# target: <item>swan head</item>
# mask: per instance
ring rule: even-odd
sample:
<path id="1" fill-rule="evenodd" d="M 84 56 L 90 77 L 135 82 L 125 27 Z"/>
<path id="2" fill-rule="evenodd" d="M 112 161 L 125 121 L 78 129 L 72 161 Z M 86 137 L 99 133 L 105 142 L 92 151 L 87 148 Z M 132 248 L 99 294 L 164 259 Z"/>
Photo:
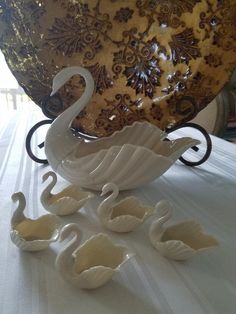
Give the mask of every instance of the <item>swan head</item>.
<path id="1" fill-rule="evenodd" d="M 110 183 L 106 183 L 102 188 L 102 191 L 101 196 L 103 196 L 107 194 L 109 192 L 115 193 L 114 192 L 118 195 L 119 191 L 118 187 L 115 183 L 109 182 Z"/>
<path id="2" fill-rule="evenodd" d="M 71 66 L 73 67 L 68 67 L 63 69 L 58 73 L 55 76 L 53 80 L 52 89 L 52 91 L 50 95 L 51 96 L 55 95 L 60 88 L 64 86 L 66 82 L 68 82 L 71 78 L 72 76 L 77 75 L 82 75 L 85 79 L 86 77 L 86 85 L 89 84 L 93 91 L 94 89 L 94 81 L 92 76 L 90 72 L 86 69 L 82 67 L 78 66 Z"/>
<path id="3" fill-rule="evenodd" d="M 42 182 L 45 182 L 49 177 L 53 177 L 51 178 L 56 179 L 56 174 L 52 171 L 50 171 L 46 173 L 42 176 Z"/>
<path id="4" fill-rule="evenodd" d="M 21 192 L 17 192 L 13 194 L 12 195 L 11 197 L 13 202 L 16 203 L 16 202 L 21 200 L 25 202 L 25 197 L 23 193 Z"/>
<path id="5" fill-rule="evenodd" d="M 60 242 L 62 242 L 66 239 L 72 235 L 72 236 L 76 235 L 81 234 L 81 230 L 79 229 L 78 224 L 74 223 L 70 223 L 70 224 L 65 225 L 62 229 L 60 233 Z"/>
<path id="6" fill-rule="evenodd" d="M 168 200 L 164 199 L 160 201 L 155 205 L 155 209 L 159 216 L 161 216 L 161 217 L 166 215 L 167 213 L 172 214 L 173 210 L 173 204 Z"/>

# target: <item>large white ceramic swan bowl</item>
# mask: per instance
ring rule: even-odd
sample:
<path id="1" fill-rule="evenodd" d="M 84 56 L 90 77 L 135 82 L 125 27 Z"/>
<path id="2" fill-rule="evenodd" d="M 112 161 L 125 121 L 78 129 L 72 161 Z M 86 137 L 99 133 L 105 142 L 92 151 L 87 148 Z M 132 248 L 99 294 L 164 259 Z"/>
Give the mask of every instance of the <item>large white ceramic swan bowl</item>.
<path id="1" fill-rule="evenodd" d="M 80 246 L 81 238 L 81 232 L 77 224 L 72 223 L 63 227 L 61 234 L 61 240 L 64 240 L 70 237 L 70 241 L 66 245 L 58 254 L 55 263 L 56 267 L 62 278 L 79 288 L 90 289 L 98 288 L 108 282 L 121 265 L 127 261 L 133 254 L 129 253 L 127 248 L 123 246 L 113 244 L 108 235 L 100 233 L 91 237 Z"/>
<path id="2" fill-rule="evenodd" d="M 185 221 L 168 227 L 164 227 L 164 225 L 171 217 L 173 209 L 173 205 L 167 200 L 163 200 L 156 204 L 156 211 L 162 211 L 162 216 L 151 224 L 149 231 L 149 235 L 151 243 L 157 250 L 160 254 L 170 259 L 177 260 L 185 260 L 191 257 L 197 253 L 210 248 L 214 246 L 218 245 L 218 241 L 214 237 L 210 235 L 204 234 L 200 225 L 194 221 Z"/>
<path id="3" fill-rule="evenodd" d="M 92 76 L 88 70 L 78 66 L 62 69 L 54 78 L 52 95 L 56 93 L 72 76 L 78 74 L 84 78 L 86 85 L 85 90 L 81 98 L 68 108 L 58 117 L 54 120 L 47 133 L 45 141 L 45 152 L 52 169 L 70 182 L 79 186 L 89 188 L 95 190 L 101 190 L 102 186 L 108 182 L 112 182 L 117 184 L 120 190 L 132 189 L 152 181 L 161 175 L 189 148 L 200 143 L 198 141 L 187 137 L 178 139 L 173 141 L 163 141 L 167 135 L 161 130 L 155 126 L 147 122 L 136 122 L 130 126 L 126 126 L 121 130 L 108 137 L 88 142 L 80 138 L 76 138 L 71 132 L 70 127 L 72 121 L 89 102 L 92 96 L 94 89 L 94 82 Z"/>
<path id="4" fill-rule="evenodd" d="M 143 223 L 145 219 L 153 213 L 153 207 L 142 204 L 136 197 L 132 196 L 127 197 L 119 201 L 116 201 L 119 193 L 119 190 L 116 184 L 112 183 L 108 183 L 102 188 L 102 192 L 101 196 L 106 195 L 109 191 L 111 194 L 102 201 L 97 209 L 98 215 L 103 224 L 109 229 L 116 232 L 129 232 L 133 230 Z"/>

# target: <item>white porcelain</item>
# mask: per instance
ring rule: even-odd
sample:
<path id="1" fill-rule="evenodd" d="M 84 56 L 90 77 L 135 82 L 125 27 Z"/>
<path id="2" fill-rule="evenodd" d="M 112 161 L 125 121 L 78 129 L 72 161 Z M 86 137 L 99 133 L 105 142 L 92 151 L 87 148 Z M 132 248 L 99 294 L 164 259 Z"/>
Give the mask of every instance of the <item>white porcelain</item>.
<path id="1" fill-rule="evenodd" d="M 143 204 L 136 198 L 132 196 L 123 199 L 118 202 L 115 202 L 119 194 L 119 190 L 117 185 L 113 183 L 108 183 L 103 186 L 101 197 L 109 192 L 112 192 L 106 199 L 101 202 L 97 210 L 98 215 L 102 223 L 109 229 L 116 232 L 129 232 L 133 230 L 143 223 L 146 218 L 153 213 L 153 208 L 149 206 Z"/>
<path id="2" fill-rule="evenodd" d="M 40 199 L 42 204 L 46 210 L 54 214 L 61 216 L 69 215 L 74 213 L 84 206 L 88 200 L 94 196 L 92 193 L 81 190 L 78 186 L 72 185 L 67 187 L 60 192 L 56 194 L 52 194 L 52 190 L 55 186 L 57 182 L 57 176 L 55 172 L 49 171 L 43 175 L 43 183 L 50 177 L 52 179 L 46 188 L 42 191 Z"/>
<path id="3" fill-rule="evenodd" d="M 57 216 L 49 214 L 48 215 L 44 215 L 35 220 L 27 218 L 23 213 L 26 206 L 25 198 L 23 193 L 19 192 L 12 195 L 12 200 L 15 202 L 20 202 L 12 217 L 11 222 L 11 227 L 10 236 L 12 241 L 19 249 L 27 251 L 40 251 L 46 249 L 53 242 L 57 241 L 60 233 L 61 224 L 59 219 Z"/>
<path id="4" fill-rule="evenodd" d="M 218 245 L 218 241 L 212 236 L 204 234 L 200 225 L 194 221 L 185 221 L 181 223 L 175 224 L 169 227 L 164 228 L 164 223 L 170 219 L 172 212 L 173 206 L 170 202 L 166 200 L 161 200 L 156 206 L 157 210 L 164 210 L 164 213 L 162 217 L 152 223 L 149 230 L 149 234 L 150 240 L 152 244 L 157 250 L 160 254 L 170 259 L 177 260 L 185 260 L 191 257 L 198 252 L 203 251 L 212 247 Z"/>
<path id="5" fill-rule="evenodd" d="M 86 241 L 80 246 L 81 237 L 81 233 L 77 224 L 72 223 L 63 227 L 61 234 L 61 241 L 65 240 L 66 238 L 70 238 L 70 240 L 66 245 L 64 249 L 60 251 L 56 259 L 55 265 L 62 278 L 79 288 L 86 289 L 95 289 L 105 284 L 112 278 L 113 274 L 119 270 L 119 267 L 131 257 L 126 247 L 118 245 L 115 245 L 107 235 L 101 233 L 93 236 Z M 71 240 L 71 235 L 73 236 Z"/>
<path id="6" fill-rule="evenodd" d="M 182 138 L 172 141 L 164 141 L 166 134 L 155 126 L 147 122 L 136 122 L 130 126 L 126 126 L 121 130 L 108 137 L 92 141 L 86 141 L 80 138 L 76 138 L 69 129 L 72 121 L 89 102 L 93 93 L 94 87 L 94 81 L 89 71 L 81 67 L 74 66 L 62 70 L 54 77 L 52 95 L 56 93 L 73 75 L 79 74 L 85 79 L 86 85 L 84 93 L 80 99 L 62 113 L 58 118 L 54 120 L 47 133 L 45 143 L 45 150 L 49 163 L 54 171 L 73 184 L 95 190 L 101 190 L 104 185 L 108 182 L 113 182 L 118 185 L 119 190 L 123 190 L 135 188 L 151 181 L 163 174 L 187 149 L 195 145 L 199 144 L 199 141 L 189 138 Z"/>

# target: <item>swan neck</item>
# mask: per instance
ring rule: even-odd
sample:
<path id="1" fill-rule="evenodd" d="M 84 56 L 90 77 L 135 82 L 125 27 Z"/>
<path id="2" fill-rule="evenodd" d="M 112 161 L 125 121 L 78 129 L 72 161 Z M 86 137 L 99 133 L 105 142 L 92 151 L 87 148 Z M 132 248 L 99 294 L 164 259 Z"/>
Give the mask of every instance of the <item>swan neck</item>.
<path id="1" fill-rule="evenodd" d="M 149 231 L 149 236 L 151 243 L 155 246 L 156 241 L 160 241 L 161 238 L 164 231 L 164 227 L 163 226 L 171 217 L 172 211 L 169 209 L 168 208 L 166 212 L 163 216 L 152 223 L 150 228 Z"/>
<path id="2" fill-rule="evenodd" d="M 48 131 L 46 135 L 45 144 L 45 152 L 49 163 L 54 171 L 56 171 L 59 165 L 75 148 L 80 142 L 73 134 L 70 128 L 72 122 L 75 118 L 89 102 L 93 94 L 94 88 L 94 83 L 92 75 L 86 70 L 82 68 L 78 67 L 73 67 L 68 70 L 71 77 L 77 74 L 81 75 L 85 80 L 85 89 L 81 97 L 74 103 L 58 116 L 53 122 Z"/>
<path id="3" fill-rule="evenodd" d="M 11 225 L 14 226 L 16 225 L 25 219 L 25 217 L 24 213 L 23 213 L 26 206 L 26 204 L 25 197 L 23 196 L 18 196 L 18 206 L 13 215 L 11 221 Z"/>
<path id="4" fill-rule="evenodd" d="M 167 209 L 166 213 L 161 217 L 158 219 L 160 225 L 163 225 L 165 223 L 171 218 L 172 212 L 170 209 Z"/>
<path id="5" fill-rule="evenodd" d="M 73 255 L 74 251 L 78 248 L 79 244 L 80 244 L 79 233 L 76 233 L 76 234 L 67 244 L 58 256 L 56 260 L 56 265 L 58 269 L 62 276 L 66 279 L 73 279 L 73 270 L 74 260 Z"/>
<path id="6" fill-rule="evenodd" d="M 150 227 L 149 232 L 149 237 L 151 242 L 155 247 L 155 244 L 158 240 L 159 242 L 164 231 L 163 224 L 160 223 L 159 218 L 158 220 L 153 222 Z"/>
<path id="7" fill-rule="evenodd" d="M 101 218 L 107 218 L 110 214 L 112 210 L 112 204 L 116 199 L 117 198 L 119 193 L 118 189 L 113 189 L 111 194 L 106 198 L 102 201 L 98 208 L 98 213 Z"/>
<path id="8" fill-rule="evenodd" d="M 89 71 L 83 68 L 74 66 L 76 67 L 74 67 L 68 68 L 69 73 L 71 78 L 75 75 L 79 75 L 83 77 L 85 81 L 85 89 L 81 97 L 74 103 L 58 116 L 53 123 L 53 127 L 56 128 L 59 133 L 64 132 L 69 128 L 71 124 L 73 119 L 78 115 L 89 102 L 92 97 L 94 90 L 94 81 L 92 76 Z"/>
<path id="9" fill-rule="evenodd" d="M 46 187 L 43 191 L 41 195 L 41 201 L 43 205 L 48 203 L 49 198 L 52 197 L 52 190 L 56 184 L 57 180 L 55 175 L 51 175 L 52 180 L 51 181 Z"/>

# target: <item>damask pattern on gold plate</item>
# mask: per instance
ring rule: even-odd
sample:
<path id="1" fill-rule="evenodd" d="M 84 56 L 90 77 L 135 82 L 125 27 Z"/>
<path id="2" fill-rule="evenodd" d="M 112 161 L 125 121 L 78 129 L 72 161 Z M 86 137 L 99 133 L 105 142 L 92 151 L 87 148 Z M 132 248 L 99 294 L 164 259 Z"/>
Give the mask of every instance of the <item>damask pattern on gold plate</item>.
<path id="1" fill-rule="evenodd" d="M 191 119 L 213 99 L 229 79 L 236 64 L 236 0 L 92 0 L 75 1 L 65 0 L 3 0 L 0 4 L 0 48 L 3 52 L 10 68 L 20 84 L 39 107 L 48 99 L 54 75 L 65 66 L 80 65 L 90 70 L 95 81 L 95 93 L 89 106 L 83 110 L 74 122 L 74 126 L 88 134 L 100 137 L 108 135 L 135 121 L 148 121 L 163 129 L 182 123 Z M 74 77 L 60 92 L 63 107 L 57 106 L 58 102 L 51 100 L 47 109 L 56 116 L 69 106 L 82 94 L 84 83 L 80 77 Z"/>

